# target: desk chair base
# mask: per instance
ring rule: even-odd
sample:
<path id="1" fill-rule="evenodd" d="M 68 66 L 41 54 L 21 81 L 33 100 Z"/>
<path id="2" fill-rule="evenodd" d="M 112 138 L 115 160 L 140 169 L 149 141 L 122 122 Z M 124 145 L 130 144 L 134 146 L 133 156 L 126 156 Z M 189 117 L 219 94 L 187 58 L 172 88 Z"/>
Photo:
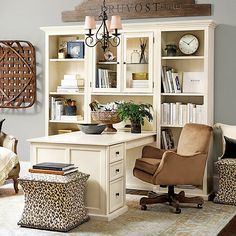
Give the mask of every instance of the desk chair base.
<path id="1" fill-rule="evenodd" d="M 140 200 L 141 210 L 145 210 L 147 209 L 147 205 L 152 204 L 160 203 L 164 203 L 168 202 L 171 206 L 175 208 L 175 213 L 177 214 L 181 214 L 180 203 L 192 203 L 197 204 L 197 207 L 201 209 L 204 202 L 203 198 L 199 197 L 186 197 L 184 191 L 182 191 L 178 194 L 175 194 L 174 191 L 174 186 L 168 186 L 168 193 L 159 195 L 154 192 L 150 192 L 148 193 L 148 197 L 142 197 Z"/>

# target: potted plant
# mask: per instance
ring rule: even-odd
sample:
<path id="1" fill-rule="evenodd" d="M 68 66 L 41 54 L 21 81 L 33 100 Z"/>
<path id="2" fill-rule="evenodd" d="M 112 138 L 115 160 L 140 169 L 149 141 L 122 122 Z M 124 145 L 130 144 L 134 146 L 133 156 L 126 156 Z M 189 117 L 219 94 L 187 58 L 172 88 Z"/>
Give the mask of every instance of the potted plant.
<path id="1" fill-rule="evenodd" d="M 124 102 L 120 104 L 119 105 L 117 111 L 120 118 L 125 121 L 128 120 L 130 120 L 131 124 L 131 133 L 141 133 L 141 125 L 144 125 L 144 119 L 145 117 L 148 121 L 152 121 L 153 120 L 153 116 L 151 112 L 152 106 L 151 104 L 147 104 L 141 103 L 142 104 L 137 104 L 133 102 Z"/>

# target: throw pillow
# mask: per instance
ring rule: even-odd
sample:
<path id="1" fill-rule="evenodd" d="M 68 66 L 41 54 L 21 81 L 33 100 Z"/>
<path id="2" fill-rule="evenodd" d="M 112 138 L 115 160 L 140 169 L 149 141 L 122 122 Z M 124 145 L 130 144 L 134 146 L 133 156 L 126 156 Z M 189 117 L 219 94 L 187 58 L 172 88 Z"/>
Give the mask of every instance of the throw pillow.
<path id="1" fill-rule="evenodd" d="M 2 125 L 5 120 L 6 119 L 2 119 L 0 122 L 0 133 L 2 130 Z"/>
<path id="2" fill-rule="evenodd" d="M 236 140 L 234 139 L 229 138 L 225 136 L 224 135 L 225 143 L 226 143 L 225 148 L 225 152 L 223 156 L 222 155 L 222 159 L 227 158 L 236 158 Z"/>

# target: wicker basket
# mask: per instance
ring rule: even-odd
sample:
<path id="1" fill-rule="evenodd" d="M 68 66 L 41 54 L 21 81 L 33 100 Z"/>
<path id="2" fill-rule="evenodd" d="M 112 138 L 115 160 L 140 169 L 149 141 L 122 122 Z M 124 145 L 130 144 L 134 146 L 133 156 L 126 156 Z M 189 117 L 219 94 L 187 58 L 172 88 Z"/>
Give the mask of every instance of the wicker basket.
<path id="1" fill-rule="evenodd" d="M 106 132 L 114 132 L 118 131 L 111 125 L 113 124 L 121 122 L 121 119 L 119 117 L 117 112 L 107 111 L 92 111 L 91 114 L 92 119 L 97 122 L 102 124 L 106 124 L 107 125 Z"/>

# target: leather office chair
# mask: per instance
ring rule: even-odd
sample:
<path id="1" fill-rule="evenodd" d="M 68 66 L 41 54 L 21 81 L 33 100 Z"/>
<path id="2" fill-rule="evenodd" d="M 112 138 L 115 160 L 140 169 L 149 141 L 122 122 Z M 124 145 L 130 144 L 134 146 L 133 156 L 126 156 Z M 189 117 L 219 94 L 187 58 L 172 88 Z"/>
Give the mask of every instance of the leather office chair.
<path id="1" fill-rule="evenodd" d="M 163 150 L 149 146 L 145 146 L 142 151 L 142 158 L 137 159 L 135 165 L 133 172 L 134 176 L 144 181 L 155 185 L 168 186 L 168 194 L 157 195 L 155 192 L 150 192 L 147 197 L 141 198 L 140 203 L 142 210 L 147 210 L 147 204 L 163 203 L 167 202 L 176 209 L 175 213 L 181 213 L 180 203 L 196 203 L 199 208 L 201 208 L 204 202 L 203 198 L 199 197 L 185 197 L 184 190 L 177 194 L 174 193 L 174 185 L 187 185 L 202 186 L 206 160 L 207 159 L 210 141 L 212 134 L 212 127 L 206 125 L 196 124 L 186 124 L 183 129 L 180 136 L 177 151 L 175 152 L 168 150 Z"/>

